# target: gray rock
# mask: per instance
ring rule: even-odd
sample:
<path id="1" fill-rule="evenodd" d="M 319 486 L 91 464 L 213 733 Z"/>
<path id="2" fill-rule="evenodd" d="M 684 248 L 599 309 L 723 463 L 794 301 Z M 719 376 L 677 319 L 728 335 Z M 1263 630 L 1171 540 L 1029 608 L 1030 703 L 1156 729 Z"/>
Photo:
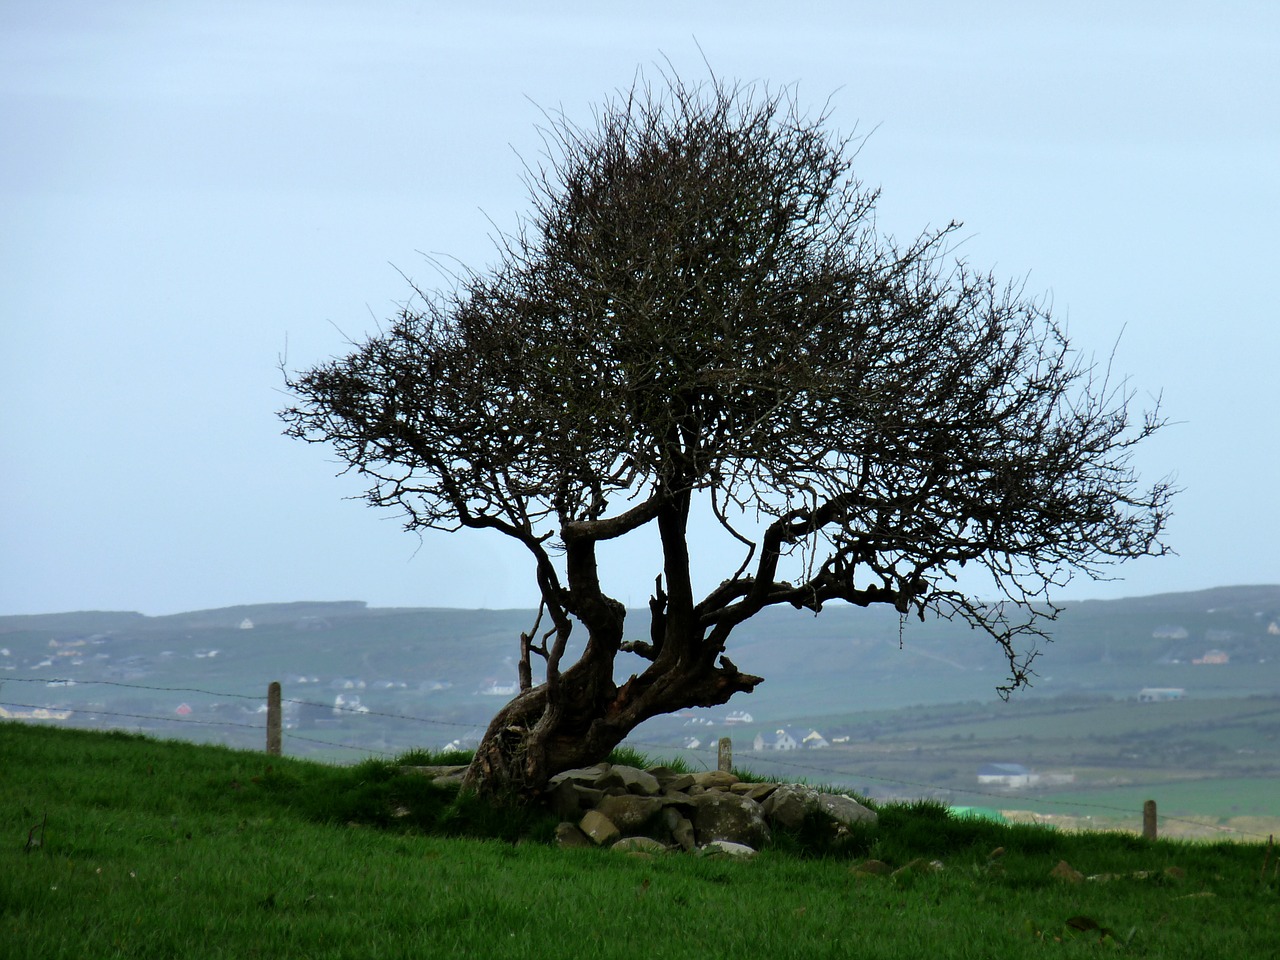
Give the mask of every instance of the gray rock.
<path id="1" fill-rule="evenodd" d="M 663 801 L 655 797 L 626 794 L 626 795 L 604 797 L 594 809 L 609 819 L 624 835 L 640 829 L 655 817 L 663 808 Z"/>
<path id="2" fill-rule="evenodd" d="M 578 825 L 580 830 L 597 845 L 608 845 L 620 838 L 621 834 L 618 828 L 606 816 L 593 809 L 586 813 Z"/>
<path id="3" fill-rule="evenodd" d="M 557 827 L 555 832 L 556 842 L 559 847 L 574 848 L 592 847 L 593 843 L 576 825 L 570 822 L 562 822 Z"/>
<path id="4" fill-rule="evenodd" d="M 693 775 L 695 784 L 707 789 L 719 788 L 726 789 L 739 782 L 740 778 L 731 773 L 716 770 L 703 771 Z"/>
<path id="5" fill-rule="evenodd" d="M 629 766 L 604 763 L 563 772 L 552 779 L 546 795 L 547 805 L 567 821 L 557 828 L 557 839 L 564 847 L 589 843 L 609 847 L 624 837 L 638 840 L 619 847 L 637 856 L 648 856 L 658 849 L 700 850 L 709 846 L 713 854 L 758 850 L 772 840 L 770 824 L 786 830 L 800 826 L 808 815 L 819 814 L 827 819 L 838 837 L 853 823 L 876 823 L 876 813 L 849 797 L 837 794 L 823 794 L 805 785 L 741 782 L 736 775 L 712 770 L 689 776 L 660 766 L 644 771 Z"/>
<path id="6" fill-rule="evenodd" d="M 660 781 L 651 773 L 632 767 L 619 765 L 612 768 L 612 772 L 618 775 L 629 793 L 651 796 L 657 795 L 661 789 Z"/>
<path id="7" fill-rule="evenodd" d="M 663 792 L 680 792 L 688 789 L 695 782 L 692 774 L 678 772 L 666 767 L 650 767 L 646 772 L 652 775 L 658 781 Z"/>
<path id="8" fill-rule="evenodd" d="M 650 853 L 665 853 L 668 849 L 666 845 L 649 837 L 640 836 L 620 839 L 613 844 L 610 849 L 618 852 L 631 853 L 639 852 Z"/>
<path id="9" fill-rule="evenodd" d="M 549 790 L 545 796 L 547 805 L 558 815 L 567 819 L 576 820 L 584 810 L 592 808 L 601 801 L 604 795 L 601 791 L 582 786 L 569 780 L 562 780 Z"/>
<path id="10" fill-rule="evenodd" d="M 636 768 L 615 767 L 605 761 L 591 766 L 567 770 L 553 776 L 548 783 L 548 789 L 558 786 L 561 782 L 568 781 L 587 788 L 608 792 L 613 791 L 619 793 L 628 792 L 629 779 L 622 771 L 632 771 Z"/>
<path id="11" fill-rule="evenodd" d="M 760 806 L 750 799 L 729 793 L 708 792 L 695 797 L 696 804 L 692 821 L 698 842 L 703 845 L 716 840 L 725 840 L 758 848 L 772 839 Z"/>
<path id="12" fill-rule="evenodd" d="M 603 773 L 591 786 L 602 790 L 607 793 L 620 794 L 628 792 L 627 782 L 617 768 L 610 767 L 610 769 Z"/>
<path id="13" fill-rule="evenodd" d="M 677 807 L 671 806 L 666 806 L 663 812 L 664 821 L 673 841 L 686 851 L 693 851 L 697 846 L 695 832 L 691 821 L 682 815 Z"/>
<path id="14" fill-rule="evenodd" d="M 777 790 L 780 785 L 776 783 L 758 783 L 756 784 L 741 784 L 749 788 L 745 791 L 745 795 L 757 802 L 762 803 L 770 797 Z"/>
<path id="15" fill-rule="evenodd" d="M 846 826 L 856 823 L 863 823 L 874 824 L 878 821 L 878 815 L 873 811 L 849 797 L 843 795 L 829 794 L 819 794 L 819 809 L 834 821 Z"/>
<path id="16" fill-rule="evenodd" d="M 567 770 L 553 776 L 549 781 L 549 787 L 554 787 L 559 783 L 566 780 L 582 784 L 593 785 L 611 770 L 611 765 L 607 763 L 600 763 L 587 767 Z"/>
<path id="17" fill-rule="evenodd" d="M 698 849 L 698 856 L 723 858 L 746 859 L 754 856 L 757 851 L 748 845 L 722 840 L 716 840 L 706 844 Z"/>
<path id="18" fill-rule="evenodd" d="M 808 786 L 793 784 L 779 786 L 765 801 L 762 806 L 763 813 L 775 824 L 790 829 L 795 829 L 802 825 L 807 814 L 818 809 L 820 800 L 818 791 Z"/>

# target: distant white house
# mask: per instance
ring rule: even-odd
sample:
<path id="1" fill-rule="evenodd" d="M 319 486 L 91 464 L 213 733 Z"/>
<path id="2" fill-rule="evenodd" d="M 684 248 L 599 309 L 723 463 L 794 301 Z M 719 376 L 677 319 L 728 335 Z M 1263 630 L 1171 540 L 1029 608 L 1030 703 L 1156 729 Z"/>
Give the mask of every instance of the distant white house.
<path id="1" fill-rule="evenodd" d="M 740 711 L 732 711 L 726 715 L 723 721 L 726 725 L 743 724 L 750 724 L 754 722 L 752 715 L 747 712 L 739 710 Z"/>
<path id="2" fill-rule="evenodd" d="M 361 704 L 359 696 L 345 696 L 339 693 L 335 698 L 333 710 L 333 715 L 338 716 L 351 713 L 364 714 L 369 713 L 369 708 Z"/>
<path id="3" fill-rule="evenodd" d="M 807 749 L 818 749 L 827 748 L 831 745 L 817 730 L 811 730 L 801 741 L 801 746 Z"/>
<path id="4" fill-rule="evenodd" d="M 519 688 L 518 681 L 512 681 L 508 683 L 503 683 L 493 679 L 489 679 L 483 687 L 477 691 L 477 695 L 492 696 L 513 696 L 519 692 Z"/>
<path id="5" fill-rule="evenodd" d="M 753 742 L 753 749 L 757 751 L 773 750 L 780 751 L 802 749 L 817 749 L 829 747 L 830 743 L 815 730 L 787 728 L 777 730 L 772 734 L 758 733 Z"/>
<path id="6" fill-rule="evenodd" d="M 990 763 L 980 767 L 977 774 L 978 783 L 984 785 L 1002 786 L 1008 788 L 1024 788 L 1039 783 L 1039 775 L 1031 772 L 1028 768 L 1021 764 L 1013 763 Z"/>
<path id="7" fill-rule="evenodd" d="M 254 629 L 254 624 L 252 620 L 246 617 L 238 625 L 240 630 L 247 630 Z"/>
<path id="8" fill-rule="evenodd" d="M 448 751 L 460 750 L 465 751 L 474 751 L 480 744 L 483 736 L 483 732 L 479 730 L 473 730 L 444 745 L 443 750 Z"/>
<path id="9" fill-rule="evenodd" d="M 1182 700 L 1185 696 L 1185 688 L 1143 688 L 1138 695 L 1139 702 L 1156 702 Z"/>
<path id="10" fill-rule="evenodd" d="M 1196 665 L 1222 665 L 1230 662 L 1229 654 L 1222 650 L 1218 649 L 1213 649 L 1206 652 L 1203 656 L 1193 659 L 1192 663 Z"/>
<path id="11" fill-rule="evenodd" d="M 753 749 L 757 751 L 769 750 L 780 751 L 795 750 L 799 748 L 800 742 L 792 733 L 784 729 L 777 729 L 773 735 L 758 733 L 753 742 Z"/>

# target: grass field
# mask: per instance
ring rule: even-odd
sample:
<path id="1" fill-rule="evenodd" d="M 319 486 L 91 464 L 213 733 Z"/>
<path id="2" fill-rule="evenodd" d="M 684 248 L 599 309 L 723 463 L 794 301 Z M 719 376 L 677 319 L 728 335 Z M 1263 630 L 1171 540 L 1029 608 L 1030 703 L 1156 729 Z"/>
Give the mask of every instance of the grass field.
<path id="1" fill-rule="evenodd" d="M 885 807 L 878 828 L 855 835 L 844 848 L 818 857 L 787 838 L 750 862 L 727 862 L 675 854 L 646 859 L 599 850 L 566 850 L 516 837 L 545 835 L 546 821 L 486 817 L 379 764 L 339 767 L 204 746 L 5 723 L 0 731 L 0 952 L 5 958 L 342 957 L 702 957 L 757 954 L 781 958 L 993 958 L 1110 952 L 1142 958 L 1274 957 L 1280 907 L 1274 857 L 1262 845 L 1158 843 L 951 818 L 932 804 Z M 893 878 L 858 872 L 869 856 L 906 871 Z M 1114 877 L 1074 882 L 1050 875 L 1064 859 L 1082 873 Z M 505 836 L 504 840 L 441 835 L 440 831 Z M 920 859 L 942 863 L 940 872 L 911 862 Z"/>

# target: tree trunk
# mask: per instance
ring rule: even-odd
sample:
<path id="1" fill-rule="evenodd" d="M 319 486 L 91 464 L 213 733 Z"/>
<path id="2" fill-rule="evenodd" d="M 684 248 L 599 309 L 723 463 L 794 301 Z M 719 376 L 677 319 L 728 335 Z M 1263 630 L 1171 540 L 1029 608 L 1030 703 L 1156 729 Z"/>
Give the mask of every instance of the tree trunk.
<path id="1" fill-rule="evenodd" d="M 734 693 L 751 691 L 761 678 L 740 673 L 731 664 L 694 666 L 682 658 L 654 664 L 619 687 L 612 681 L 613 652 L 600 647 L 596 656 L 585 656 L 557 679 L 554 694 L 546 683 L 522 693 L 503 707 L 491 722 L 465 776 L 462 787 L 501 802 L 534 802 L 545 791 L 548 781 L 559 772 L 605 760 L 610 752 L 639 724 L 652 717 L 695 706 L 713 706 L 725 703 Z"/>
<path id="2" fill-rule="evenodd" d="M 521 801 L 534 800 L 543 793 L 549 780 L 558 772 L 602 761 L 630 730 L 601 720 L 593 710 L 557 707 L 548 702 L 546 687 L 542 685 L 517 698 L 502 708 L 491 722 L 464 778 L 464 787 L 498 800 Z"/>

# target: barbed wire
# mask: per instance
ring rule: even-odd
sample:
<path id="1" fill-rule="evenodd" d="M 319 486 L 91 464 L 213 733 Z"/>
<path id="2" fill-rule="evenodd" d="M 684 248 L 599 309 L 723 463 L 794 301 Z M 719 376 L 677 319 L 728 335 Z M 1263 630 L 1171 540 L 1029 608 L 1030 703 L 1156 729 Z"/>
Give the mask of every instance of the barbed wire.
<path id="1" fill-rule="evenodd" d="M 373 755 L 388 756 L 395 756 L 391 752 L 353 744 L 346 744 L 323 740 L 303 735 L 290 731 L 286 731 L 289 740 L 303 741 L 335 748 L 348 749 Z"/>
<path id="2" fill-rule="evenodd" d="M 72 678 L 39 678 L 7 677 L 0 680 L 0 689 L 6 681 L 33 683 L 43 683 L 47 686 L 79 685 L 103 685 L 162 692 L 195 693 L 215 697 L 243 699 L 263 702 L 267 699 L 265 695 L 233 693 L 205 690 L 200 688 L 159 686 L 104 680 L 88 680 Z M 282 702 L 362 716 L 373 716 L 446 726 L 474 728 L 477 724 L 374 710 L 363 706 L 351 706 L 299 699 L 282 697 Z"/>
<path id="3" fill-rule="evenodd" d="M 203 720 L 180 716 L 171 717 L 92 709 L 76 711 L 95 716 L 107 716 L 168 722 L 179 724 L 241 727 L 259 731 L 263 729 L 263 725 L 222 720 Z M 29 709 L 51 711 L 63 708 L 51 708 L 41 705 L 17 703 L 4 701 L 7 706 Z M 32 718 L 10 718 L 13 719 L 50 719 L 34 717 Z"/>
<path id="4" fill-rule="evenodd" d="M 67 708 L 67 712 L 78 712 L 94 717 L 113 717 L 164 722 L 180 725 L 196 725 L 245 728 L 261 733 L 266 725 L 225 720 L 203 720 L 182 716 L 168 716 L 93 709 L 79 709 Z M 366 747 L 362 745 L 338 743 L 306 736 L 290 730 L 285 732 L 290 740 L 303 741 L 336 748 L 347 749 L 376 755 L 393 756 L 393 752 Z M 42 705 L 4 701 L 5 706 L 25 709 L 61 712 L 61 708 L 52 708 Z M 55 718 L 30 717 L 13 719 L 47 720 Z"/>
<path id="5" fill-rule="evenodd" d="M 991 798 L 1005 802 L 1015 799 L 1008 794 L 977 789 L 950 787 L 919 781 L 838 770 L 774 756 L 778 751 L 743 750 L 740 754 L 774 765 L 812 772 L 843 780 L 866 781 L 910 787 L 934 792 Z M 157 686 L 120 681 L 61 678 L 6 677 L 0 680 L 0 689 L 6 681 L 52 685 L 103 685 L 161 692 L 199 693 L 206 696 L 263 701 L 267 698 L 261 695 L 211 691 L 193 687 Z M 238 727 L 262 731 L 266 725 L 223 720 L 203 720 L 187 717 L 160 716 L 75 707 L 59 708 L 3 701 L 7 706 L 36 710 L 55 710 L 67 709 L 99 717 L 106 716 L 194 725 Z M 314 707 L 359 717 L 382 717 L 458 728 L 475 729 L 484 725 L 374 710 L 361 706 L 352 707 L 293 698 L 282 698 L 281 702 Z M 1093 809 L 1134 816 L 1133 809 L 1103 803 L 1022 796 L 1017 798 L 1018 803 L 1074 809 Z M 354 744 L 337 743 L 286 730 L 289 739 L 340 749 L 352 750 L 372 755 L 394 756 L 394 753 Z M 1158 814 L 1161 820 L 1266 840 L 1268 836 L 1234 827 L 1211 824 L 1189 818 Z M 627 739 L 621 745 L 662 751 L 697 752 L 682 746 Z"/>
<path id="6" fill-rule="evenodd" d="M 156 691 L 197 693 L 219 697 L 262 700 L 265 696 L 212 691 L 191 687 L 178 687 L 158 686 L 108 680 L 67 677 L 5 677 L 0 680 L 0 687 L 5 682 L 36 683 L 44 683 L 48 686 L 63 686 L 100 685 Z"/>

